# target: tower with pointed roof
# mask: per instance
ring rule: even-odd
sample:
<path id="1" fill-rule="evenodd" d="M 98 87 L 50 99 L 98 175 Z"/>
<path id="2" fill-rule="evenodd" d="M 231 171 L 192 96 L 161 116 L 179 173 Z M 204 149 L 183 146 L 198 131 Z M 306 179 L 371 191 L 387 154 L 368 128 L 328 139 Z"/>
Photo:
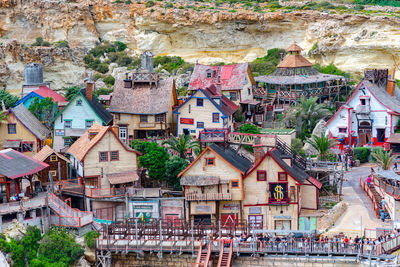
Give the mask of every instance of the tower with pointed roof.
<path id="1" fill-rule="evenodd" d="M 295 104 L 303 97 L 307 98 L 312 97 L 318 97 L 321 102 L 326 100 L 333 101 L 338 101 L 338 97 L 343 90 L 345 90 L 346 78 L 338 75 L 325 74 L 318 72 L 308 60 L 301 54 L 302 48 L 295 42 L 286 49 L 287 54 L 283 60 L 278 64 L 276 69 L 271 75 L 255 77 L 257 88 L 254 95 L 256 99 L 264 100 L 263 102 L 271 105 L 282 104 Z"/>

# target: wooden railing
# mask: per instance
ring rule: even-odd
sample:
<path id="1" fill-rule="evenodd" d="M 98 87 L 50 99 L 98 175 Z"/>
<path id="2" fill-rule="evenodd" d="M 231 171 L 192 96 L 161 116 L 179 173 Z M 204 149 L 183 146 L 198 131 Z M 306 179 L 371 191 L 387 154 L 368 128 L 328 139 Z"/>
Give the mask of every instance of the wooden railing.
<path id="1" fill-rule="evenodd" d="M 276 92 L 269 92 L 268 88 L 262 87 L 258 87 L 254 89 L 254 97 L 257 98 L 267 98 L 267 97 L 271 98 L 272 95 L 276 94 L 278 98 L 288 99 L 295 99 L 303 97 L 308 98 L 308 97 L 330 95 L 338 93 L 340 89 L 337 85 L 332 85 L 334 86 L 328 86 L 315 88 L 293 89 L 288 90 L 284 89 L 278 89 L 274 91 Z"/>
<path id="2" fill-rule="evenodd" d="M 377 217 L 378 217 L 379 212 L 379 208 L 374 196 L 372 192 L 365 181 L 360 177 L 360 184 L 361 188 L 365 191 L 373 203 L 375 212 Z"/>
<path id="3" fill-rule="evenodd" d="M 275 148 L 277 135 L 259 134 L 254 134 L 235 132 L 229 132 L 228 142 L 236 144 L 247 145 L 251 145 L 255 144 L 255 139 L 258 138 L 260 139 L 260 143 L 264 146 L 273 147 Z"/>
<path id="4" fill-rule="evenodd" d="M 200 263 L 202 251 L 202 244 L 200 243 L 198 252 L 196 260 L 195 267 L 200 267 Z"/>
<path id="5" fill-rule="evenodd" d="M 219 200 L 232 200 L 232 194 L 230 193 L 190 193 L 190 192 L 185 194 L 185 197 L 187 201 L 200 201 Z"/>
<path id="6" fill-rule="evenodd" d="M 400 188 L 396 186 L 390 185 L 386 183 L 381 179 L 378 179 L 373 176 L 373 183 L 386 193 L 396 199 L 400 199 Z"/>
<path id="7" fill-rule="evenodd" d="M 219 255 L 217 267 L 221 267 L 222 259 L 223 259 L 224 249 L 224 242 L 221 242 L 220 250 Z"/>

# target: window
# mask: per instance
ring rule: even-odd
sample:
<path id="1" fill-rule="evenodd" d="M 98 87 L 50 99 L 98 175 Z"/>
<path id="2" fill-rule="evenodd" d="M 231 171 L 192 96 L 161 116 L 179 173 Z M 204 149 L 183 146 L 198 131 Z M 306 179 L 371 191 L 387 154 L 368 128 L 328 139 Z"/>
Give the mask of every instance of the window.
<path id="1" fill-rule="evenodd" d="M 16 134 L 16 124 L 8 124 L 8 134 Z"/>
<path id="2" fill-rule="evenodd" d="M 197 122 L 197 128 L 204 128 L 204 122 Z"/>
<path id="3" fill-rule="evenodd" d="M 99 181 L 98 177 L 88 177 L 86 178 L 85 179 L 85 186 L 91 188 L 97 188 L 98 186 L 98 179 Z"/>
<path id="4" fill-rule="evenodd" d="M 206 158 L 206 166 L 215 165 L 215 158 Z"/>
<path id="5" fill-rule="evenodd" d="M 119 159 L 119 151 L 111 151 L 110 154 L 111 161 L 118 161 Z"/>
<path id="6" fill-rule="evenodd" d="M 76 102 L 76 106 L 82 106 L 82 100 L 80 99 L 79 98 Z"/>
<path id="7" fill-rule="evenodd" d="M 248 221 L 250 225 L 254 227 L 258 227 L 262 228 L 263 224 L 263 215 L 249 215 L 248 217 Z"/>
<path id="8" fill-rule="evenodd" d="M 248 88 L 248 95 L 251 95 L 251 90 L 252 89 Z"/>
<path id="9" fill-rule="evenodd" d="M 50 158 L 51 163 L 52 162 L 57 161 L 57 156 L 55 155 L 51 155 Z"/>
<path id="10" fill-rule="evenodd" d="M 140 115 L 140 122 L 148 122 L 148 120 L 147 115 Z"/>
<path id="11" fill-rule="evenodd" d="M 87 120 L 86 119 L 85 124 L 86 129 L 90 128 L 93 124 L 93 120 Z"/>
<path id="12" fill-rule="evenodd" d="M 203 106 L 203 99 L 197 99 L 197 106 Z"/>
<path id="13" fill-rule="evenodd" d="M 212 113 L 212 119 L 213 123 L 218 123 L 219 121 L 219 113 Z"/>
<path id="14" fill-rule="evenodd" d="M 191 105 L 189 103 L 188 108 L 188 113 L 191 113 Z"/>
<path id="15" fill-rule="evenodd" d="M 239 186 L 239 181 L 237 180 L 232 180 L 231 183 L 231 187 L 234 188 L 238 188 Z"/>
<path id="16" fill-rule="evenodd" d="M 235 101 L 237 100 L 237 96 L 236 92 L 230 92 L 230 100 Z"/>
<path id="17" fill-rule="evenodd" d="M 290 201 L 295 202 L 296 200 L 296 193 L 295 186 L 290 186 Z"/>
<path id="18" fill-rule="evenodd" d="M 119 127 L 119 139 L 123 141 L 124 142 L 126 142 L 127 136 L 127 128 L 125 127 Z"/>
<path id="19" fill-rule="evenodd" d="M 385 142 L 385 129 L 377 129 L 377 142 Z"/>
<path id="20" fill-rule="evenodd" d="M 347 127 L 339 127 L 338 129 L 339 133 L 346 133 L 347 131 Z"/>
<path id="21" fill-rule="evenodd" d="M 207 78 L 212 78 L 213 74 L 213 70 L 209 69 L 208 71 L 207 69 Z"/>
<path id="22" fill-rule="evenodd" d="M 64 138 L 64 145 L 65 147 L 69 147 L 70 146 L 72 142 L 71 138 Z"/>
<path id="23" fill-rule="evenodd" d="M 155 118 L 156 122 L 163 123 L 164 121 L 164 114 L 159 114 L 155 116 Z"/>
<path id="24" fill-rule="evenodd" d="M 281 181 L 287 181 L 287 174 L 284 172 L 279 172 L 278 175 L 278 180 Z"/>
<path id="25" fill-rule="evenodd" d="M 99 152 L 99 161 L 102 162 L 108 161 L 108 152 Z"/>
<path id="26" fill-rule="evenodd" d="M 266 171 L 264 170 L 258 170 L 257 173 L 257 181 L 266 181 Z"/>
<path id="27" fill-rule="evenodd" d="M 360 99 L 361 103 L 361 105 L 366 105 L 366 99 Z"/>
<path id="28" fill-rule="evenodd" d="M 72 120 L 64 120 L 64 128 L 70 129 L 71 127 L 72 129 Z"/>
<path id="29" fill-rule="evenodd" d="M 29 152 L 33 151 L 33 142 L 25 142 L 23 143 L 22 143 L 20 148 L 20 152 Z"/>
<path id="30" fill-rule="evenodd" d="M 49 171 L 50 175 L 51 173 L 52 178 L 58 177 L 57 176 L 57 171 L 53 170 Z"/>

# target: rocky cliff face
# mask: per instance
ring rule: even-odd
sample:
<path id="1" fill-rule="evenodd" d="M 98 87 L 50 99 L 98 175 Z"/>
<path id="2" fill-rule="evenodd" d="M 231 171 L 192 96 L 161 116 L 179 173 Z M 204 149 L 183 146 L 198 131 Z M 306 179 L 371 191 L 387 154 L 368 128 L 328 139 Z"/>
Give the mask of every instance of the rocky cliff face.
<path id="1" fill-rule="evenodd" d="M 23 83 L 23 67 L 25 63 L 39 60 L 44 64 L 45 80 L 52 82 L 52 88 L 59 89 L 82 80 L 85 70 L 81 60 L 86 50 L 94 46 L 96 41 L 105 40 L 126 42 L 133 51 L 151 50 L 157 55 L 178 55 L 191 62 L 209 63 L 222 61 L 227 62 L 238 62 L 249 61 L 266 54 L 267 50 L 274 47 L 285 48 L 294 41 L 300 44 L 307 53 L 318 42 L 318 48 L 308 53 L 310 60 L 324 64 L 334 63 L 341 69 L 360 74 L 365 68 L 380 67 L 393 67 L 394 60 L 399 61 L 400 42 L 400 20 L 394 17 L 329 14 L 311 11 L 284 13 L 257 13 L 239 8 L 234 13 L 227 10 L 214 11 L 206 8 L 196 12 L 192 9 L 162 8 L 157 1 L 155 6 L 146 8 L 144 4 L 114 4 L 104 1 L 76 1 L 2 0 L 0 4 L 0 39 L 3 43 L 0 47 L 0 81 L 8 89 L 18 89 Z M 49 42 L 67 40 L 71 48 L 32 48 L 22 44 L 32 44 L 39 35 Z"/>

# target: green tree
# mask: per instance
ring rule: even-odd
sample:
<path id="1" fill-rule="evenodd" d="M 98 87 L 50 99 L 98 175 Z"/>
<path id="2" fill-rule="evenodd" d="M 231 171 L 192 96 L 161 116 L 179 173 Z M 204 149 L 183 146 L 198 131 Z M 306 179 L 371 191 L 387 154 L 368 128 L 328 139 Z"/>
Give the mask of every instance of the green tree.
<path id="1" fill-rule="evenodd" d="M 244 117 L 243 113 L 240 108 L 235 112 L 235 121 L 237 122 L 241 122 L 245 121 L 245 117 Z"/>
<path id="2" fill-rule="evenodd" d="M 71 86 L 73 87 L 68 87 L 66 92 L 65 97 L 66 101 L 68 101 L 72 100 L 73 97 L 79 92 L 80 88 L 80 86 Z"/>
<path id="3" fill-rule="evenodd" d="M 113 91 L 112 89 L 104 88 L 100 88 L 96 90 L 95 90 L 93 94 L 97 99 L 100 95 L 108 95 L 112 93 Z"/>
<path id="4" fill-rule="evenodd" d="M 84 250 L 76 243 L 73 235 L 69 233 L 64 229 L 60 228 L 51 228 L 49 232 L 43 236 L 38 249 L 39 260 L 44 261 L 44 266 L 47 266 L 47 264 L 58 264 L 58 266 L 70 266 L 80 258 L 84 254 Z"/>
<path id="5" fill-rule="evenodd" d="M 4 111 L 0 111 L 0 123 L 6 121 L 7 115 L 6 117 L 6 112 Z"/>
<path id="6" fill-rule="evenodd" d="M 170 160 L 166 161 L 165 170 L 165 176 L 168 183 L 168 184 L 174 188 L 174 190 L 181 190 L 180 181 L 178 177 L 178 174 L 184 170 L 187 167 L 188 163 L 186 160 L 177 156 L 173 156 Z"/>
<path id="7" fill-rule="evenodd" d="M 40 99 L 36 96 L 33 101 L 31 103 L 29 107 L 29 110 L 39 121 L 44 122 L 47 127 L 50 127 L 52 122 L 56 115 L 58 111 L 58 108 L 57 104 L 53 103 L 53 99 L 49 97 L 43 98 L 45 99 Z"/>
<path id="8" fill-rule="evenodd" d="M 329 153 L 331 148 L 335 146 L 338 143 L 333 139 L 329 139 L 328 135 L 324 135 L 322 132 L 320 136 L 314 135 L 310 136 L 312 137 L 308 139 L 307 138 L 306 143 L 308 143 L 314 148 L 317 150 L 319 155 L 318 158 L 324 160 L 331 153 Z"/>
<path id="9" fill-rule="evenodd" d="M 183 134 L 178 137 L 177 139 L 175 136 L 171 135 L 169 139 L 162 142 L 163 145 L 167 145 L 169 149 L 173 150 L 173 151 L 177 152 L 182 159 L 186 159 L 187 157 L 187 151 L 192 148 L 193 149 L 198 151 L 200 148 L 199 142 L 198 141 L 194 141 L 192 140 L 192 136 L 188 135 L 183 135 Z"/>
<path id="10" fill-rule="evenodd" d="M 11 94 L 8 91 L 4 90 L 0 90 L 0 105 L 2 101 L 4 102 L 6 109 L 8 109 L 14 107 L 19 98 L 18 97 Z"/>
<path id="11" fill-rule="evenodd" d="M 91 232 L 87 232 L 84 236 L 84 239 L 86 243 L 89 248 L 93 249 L 95 244 L 95 239 L 100 236 L 100 233 L 96 231 L 89 231 Z"/>
<path id="12" fill-rule="evenodd" d="M 306 98 L 302 97 L 296 106 L 291 107 L 285 114 L 284 118 L 284 122 L 290 127 L 295 127 L 298 137 L 303 140 L 310 136 L 312 131 L 315 127 L 318 121 L 326 118 L 332 114 L 328 107 L 324 104 L 318 104 L 317 102 L 318 98 L 316 97 Z"/>
<path id="13" fill-rule="evenodd" d="M 296 138 L 292 140 L 291 147 L 292 151 L 294 151 L 298 154 L 304 156 L 305 154 L 305 152 L 303 148 L 303 142 L 298 138 Z"/>
<path id="14" fill-rule="evenodd" d="M 263 57 L 255 59 L 255 60 L 250 63 L 250 67 L 253 72 L 254 76 L 267 75 L 271 74 L 276 68 L 276 67 L 279 63 L 281 58 L 281 54 L 285 55 L 286 51 L 283 49 L 274 48 L 267 51 L 267 55 Z"/>
<path id="15" fill-rule="evenodd" d="M 117 50 L 120 51 L 124 51 L 127 47 L 128 46 L 124 43 L 119 41 L 115 41 L 114 44 L 116 47 L 117 45 Z"/>
<path id="16" fill-rule="evenodd" d="M 109 75 L 107 76 L 103 79 L 104 83 L 106 83 L 109 88 L 111 86 L 114 85 L 115 81 L 115 78 L 113 76 Z"/>
<path id="17" fill-rule="evenodd" d="M 243 133 L 258 134 L 260 133 L 260 129 L 256 126 L 253 124 L 251 124 L 247 123 L 249 124 L 244 124 L 239 127 L 239 132 Z"/>
<path id="18" fill-rule="evenodd" d="M 383 170 L 389 170 L 394 161 L 395 157 L 395 156 L 392 155 L 392 150 L 388 151 L 384 151 L 383 149 L 379 149 L 379 150 L 372 151 L 371 155 Z"/>
<path id="19" fill-rule="evenodd" d="M 143 168 L 147 169 L 148 175 L 151 179 L 161 180 L 165 174 L 165 162 L 169 159 L 169 155 L 165 149 L 165 148 L 161 147 L 155 143 L 151 142 L 141 141 L 135 141 L 131 143 L 131 147 L 144 154 L 138 158 L 139 163 L 139 167 L 143 167 Z"/>

